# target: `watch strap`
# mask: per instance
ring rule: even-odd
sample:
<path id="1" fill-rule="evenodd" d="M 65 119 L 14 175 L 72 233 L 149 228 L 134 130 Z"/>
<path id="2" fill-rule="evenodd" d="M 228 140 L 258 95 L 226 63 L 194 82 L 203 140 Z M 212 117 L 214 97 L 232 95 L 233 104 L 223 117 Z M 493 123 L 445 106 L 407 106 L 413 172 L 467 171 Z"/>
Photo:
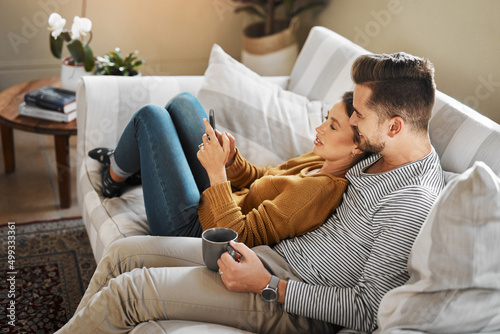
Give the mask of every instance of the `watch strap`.
<path id="1" fill-rule="evenodd" d="M 277 277 L 273 275 L 271 277 L 270 284 L 269 282 L 268 287 L 273 289 L 277 290 L 280 279 Z"/>
<path id="2" fill-rule="evenodd" d="M 261 295 L 264 300 L 268 302 L 273 302 L 277 299 L 278 295 L 278 286 L 280 279 L 272 274 L 269 284 L 262 290 Z"/>

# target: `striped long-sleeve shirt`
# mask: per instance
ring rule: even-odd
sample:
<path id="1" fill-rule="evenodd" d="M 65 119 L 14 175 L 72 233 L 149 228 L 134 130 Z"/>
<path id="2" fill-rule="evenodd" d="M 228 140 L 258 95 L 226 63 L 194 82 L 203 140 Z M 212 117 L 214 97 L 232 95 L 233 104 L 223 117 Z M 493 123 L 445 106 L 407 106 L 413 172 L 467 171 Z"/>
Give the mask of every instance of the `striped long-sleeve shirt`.
<path id="1" fill-rule="evenodd" d="M 288 281 L 284 307 L 287 312 L 332 323 L 349 328 L 364 331 L 372 330 L 376 325 L 376 315 L 381 299 L 386 292 L 405 283 L 409 277 L 407 270 L 407 262 L 412 245 L 435 200 L 444 186 L 444 178 L 437 153 L 432 149 L 431 153 L 420 160 L 407 164 L 385 173 L 369 174 L 362 172 L 370 165 L 379 159 L 381 155 L 373 155 L 353 167 L 346 175 L 349 185 L 337 210 L 324 224 L 315 230 L 304 235 L 282 241 L 273 248 L 285 258 L 305 282 Z"/>

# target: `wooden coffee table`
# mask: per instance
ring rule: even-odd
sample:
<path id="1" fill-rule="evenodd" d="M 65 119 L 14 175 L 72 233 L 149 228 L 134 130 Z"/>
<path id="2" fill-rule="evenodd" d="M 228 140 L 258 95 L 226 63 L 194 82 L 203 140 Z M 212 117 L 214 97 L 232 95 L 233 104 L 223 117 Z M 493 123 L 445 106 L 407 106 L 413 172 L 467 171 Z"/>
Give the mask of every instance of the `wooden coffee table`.
<path id="1" fill-rule="evenodd" d="M 13 173 L 15 169 L 14 138 L 13 137 L 13 129 L 43 134 L 53 135 L 55 139 L 55 148 L 59 188 L 60 204 L 61 208 L 68 208 L 71 204 L 71 184 L 69 160 L 69 137 L 77 134 L 77 125 L 76 120 L 68 123 L 62 123 L 54 122 L 18 115 L 18 105 L 23 102 L 25 94 L 38 88 L 49 85 L 57 87 L 60 87 L 60 78 L 54 77 L 41 79 L 25 82 L 6 89 L 0 93 L 0 125 L 5 164 L 5 173 Z"/>

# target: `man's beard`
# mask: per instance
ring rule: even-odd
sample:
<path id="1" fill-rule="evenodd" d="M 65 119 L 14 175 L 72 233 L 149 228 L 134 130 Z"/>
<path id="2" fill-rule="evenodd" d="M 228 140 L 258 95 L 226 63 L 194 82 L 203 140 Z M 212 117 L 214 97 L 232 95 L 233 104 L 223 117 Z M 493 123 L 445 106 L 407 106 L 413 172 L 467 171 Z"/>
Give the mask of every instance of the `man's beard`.
<path id="1" fill-rule="evenodd" d="M 369 153 L 367 152 L 375 153 L 379 153 L 383 151 L 385 147 L 385 142 L 373 143 L 369 141 L 365 136 L 364 138 L 364 142 L 359 145 L 359 148 L 364 152 Z"/>

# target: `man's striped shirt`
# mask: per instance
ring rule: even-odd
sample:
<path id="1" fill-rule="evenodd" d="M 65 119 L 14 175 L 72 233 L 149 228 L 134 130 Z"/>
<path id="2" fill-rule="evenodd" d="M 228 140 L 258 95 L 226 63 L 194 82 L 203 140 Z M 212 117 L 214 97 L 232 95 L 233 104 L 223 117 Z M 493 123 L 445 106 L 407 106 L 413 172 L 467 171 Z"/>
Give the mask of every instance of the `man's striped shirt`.
<path id="1" fill-rule="evenodd" d="M 332 323 L 353 329 L 365 331 L 373 329 L 376 324 L 376 315 L 381 299 L 386 292 L 405 283 L 409 277 L 407 270 L 407 262 L 412 245 L 435 200 L 444 186 L 444 178 L 437 153 L 432 149 L 431 153 L 419 160 L 402 166 L 387 172 L 376 174 L 369 174 L 362 172 L 369 166 L 380 159 L 381 155 L 373 155 L 353 167 L 346 175 L 349 185 L 343 197 L 341 204 L 330 218 L 320 227 L 304 235 L 282 241 L 273 248 L 285 258 L 305 282 L 288 281 L 284 307 L 287 312 Z"/>

